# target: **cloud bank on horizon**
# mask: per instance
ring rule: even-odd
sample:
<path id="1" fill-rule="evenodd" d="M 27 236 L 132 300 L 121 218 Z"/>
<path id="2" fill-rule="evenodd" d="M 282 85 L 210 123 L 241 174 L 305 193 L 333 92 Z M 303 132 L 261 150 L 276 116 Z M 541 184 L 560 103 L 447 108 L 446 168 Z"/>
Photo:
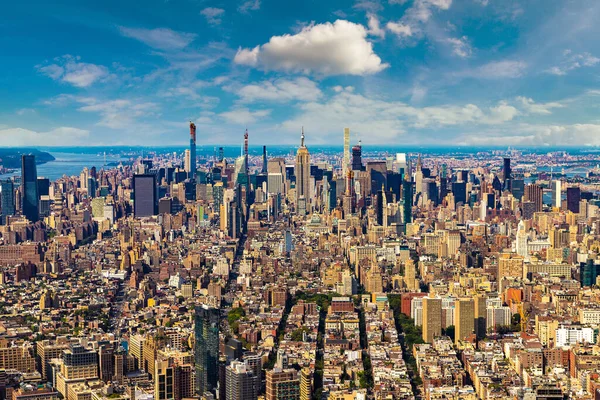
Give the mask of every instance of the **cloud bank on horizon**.
<path id="1" fill-rule="evenodd" d="M 187 120 L 197 121 L 199 144 L 238 145 L 247 126 L 253 144 L 297 144 L 301 125 L 305 127 L 308 144 L 340 144 L 344 127 L 351 127 L 352 140 L 370 144 L 513 146 L 600 146 L 600 119 L 597 110 L 600 99 L 600 41 L 593 39 L 600 36 L 600 3 L 595 0 L 571 2 L 540 0 L 335 0 L 324 2 L 259 0 L 149 1 L 141 13 L 137 2 L 110 0 L 104 3 L 26 0 L 9 4 L 5 10 L 11 22 L 0 23 L 0 42 L 6 56 L 0 66 L 0 139 L 3 146 L 41 145 L 181 145 L 187 143 Z"/>

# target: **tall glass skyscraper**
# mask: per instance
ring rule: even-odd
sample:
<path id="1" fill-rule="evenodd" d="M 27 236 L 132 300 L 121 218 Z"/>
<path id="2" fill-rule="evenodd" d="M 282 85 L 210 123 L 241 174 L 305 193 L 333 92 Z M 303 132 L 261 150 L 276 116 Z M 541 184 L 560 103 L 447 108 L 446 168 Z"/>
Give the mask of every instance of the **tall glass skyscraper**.
<path id="1" fill-rule="evenodd" d="M 21 182 L 22 190 L 21 188 L 22 196 L 22 213 L 29 221 L 36 222 L 39 218 L 39 213 L 38 209 L 39 205 L 39 197 L 37 177 L 37 169 L 34 155 L 22 155 L 22 175 Z"/>
<path id="2" fill-rule="evenodd" d="M 1 196 L 0 200 L 1 214 L 1 222 L 5 223 L 7 216 L 15 215 L 15 198 L 14 181 L 6 179 L 0 182 L 0 188 Z"/>
<path id="3" fill-rule="evenodd" d="M 134 217 L 145 217 L 155 215 L 157 210 L 156 179 L 156 175 L 150 174 L 142 174 L 138 175 L 134 175 L 133 179 L 134 199 Z"/>
<path id="4" fill-rule="evenodd" d="M 195 180 L 196 175 L 197 171 L 196 160 L 196 127 L 194 123 L 190 122 L 190 175 L 191 179 Z"/>
<path id="5" fill-rule="evenodd" d="M 206 392 L 211 392 L 216 389 L 218 380 L 219 335 L 219 328 L 220 310 L 204 305 L 202 306 L 197 306 L 195 310 L 195 349 L 196 389 L 198 395 L 201 396 Z"/>

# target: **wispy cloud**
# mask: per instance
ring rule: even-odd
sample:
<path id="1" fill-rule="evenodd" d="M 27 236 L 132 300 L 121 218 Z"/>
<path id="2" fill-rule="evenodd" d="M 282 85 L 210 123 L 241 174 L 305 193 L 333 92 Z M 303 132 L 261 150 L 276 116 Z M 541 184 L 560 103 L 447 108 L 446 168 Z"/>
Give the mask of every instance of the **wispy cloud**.
<path id="1" fill-rule="evenodd" d="M 158 108 L 158 104 L 151 102 L 146 102 L 134 101 L 123 99 L 117 99 L 101 102 L 97 102 L 80 107 L 78 110 L 84 112 L 92 112 L 100 114 L 101 118 L 97 125 L 107 127 L 113 129 L 121 129 L 133 126 L 138 118 L 154 114 Z"/>
<path id="2" fill-rule="evenodd" d="M 564 51 L 564 58 L 562 62 L 558 66 L 554 66 L 546 70 L 546 72 L 551 74 L 560 76 L 565 75 L 571 71 L 584 67 L 589 67 L 594 66 L 600 63 L 600 59 L 587 52 L 582 53 L 578 54 L 573 54 L 570 50 Z"/>
<path id="3" fill-rule="evenodd" d="M 419 37 L 423 35 L 423 27 L 430 19 L 433 15 L 434 11 L 441 11 L 448 10 L 452 4 L 452 0 L 415 0 L 412 4 L 405 12 L 401 19 L 396 22 L 388 23 L 386 26 L 391 32 L 400 37 L 419 36 Z"/>
<path id="4" fill-rule="evenodd" d="M 250 12 L 251 11 L 255 11 L 260 9 L 261 5 L 261 1 L 259 0 L 246 0 L 248 1 L 244 1 L 238 8 L 238 11 L 244 14 L 246 14 Z"/>
<path id="5" fill-rule="evenodd" d="M 552 109 L 565 107 L 565 105 L 559 102 L 540 103 L 536 103 L 533 99 L 520 96 L 516 99 L 525 112 L 529 113 L 534 114 L 548 115 L 552 113 Z"/>
<path id="6" fill-rule="evenodd" d="M 528 64 L 520 60 L 502 60 L 500 61 L 493 61 L 482 65 L 478 67 L 463 70 L 451 73 L 453 76 L 460 77 L 466 77 L 482 79 L 503 79 L 518 78 L 524 75 Z"/>
<path id="7" fill-rule="evenodd" d="M 200 12 L 200 14 L 204 16 L 209 24 L 213 25 L 217 25 L 221 24 L 223 15 L 224 15 L 225 11 L 224 9 L 220 8 L 211 7 L 207 7 Z"/>
<path id="8" fill-rule="evenodd" d="M 381 38 L 385 38 L 385 31 L 380 25 L 380 24 L 379 20 L 375 14 L 369 13 L 368 16 L 368 31 L 369 35 L 376 36 Z"/>
<path id="9" fill-rule="evenodd" d="M 237 108 L 226 112 L 219 114 L 222 118 L 231 123 L 242 125 L 253 124 L 269 116 L 272 110 L 267 109 L 252 111 L 247 108 Z"/>
<path id="10" fill-rule="evenodd" d="M 65 55 L 54 59 L 56 63 L 36 66 L 38 71 L 54 80 L 69 84 L 81 88 L 86 88 L 97 82 L 109 77 L 109 71 L 105 66 L 81 62 L 78 56 Z"/>
<path id="11" fill-rule="evenodd" d="M 472 49 L 470 45 L 466 36 L 459 38 L 446 38 L 445 41 L 451 45 L 453 50 L 452 53 L 458 57 L 465 58 L 469 57 L 472 53 Z"/>
<path id="12" fill-rule="evenodd" d="M 179 32 L 166 28 L 145 29 L 143 28 L 131 28 L 122 26 L 118 28 L 123 36 L 135 39 L 153 48 L 166 51 L 177 50 L 185 48 L 195 39 L 197 35 L 192 33 Z"/>
<path id="13" fill-rule="evenodd" d="M 50 146 L 63 145 L 66 143 L 73 145 L 89 145 L 89 141 L 90 131 L 71 127 L 58 127 L 48 131 L 38 131 L 22 128 L 14 128 L 0 129 L 0 139 L 4 146 L 30 146 L 33 144 L 43 146 Z"/>
<path id="14" fill-rule="evenodd" d="M 293 79 L 278 79 L 259 82 L 242 86 L 231 86 L 225 87 L 226 90 L 236 94 L 242 102 L 278 102 L 301 101 L 314 101 L 321 97 L 322 93 L 315 82 L 305 77 L 300 77 Z"/>

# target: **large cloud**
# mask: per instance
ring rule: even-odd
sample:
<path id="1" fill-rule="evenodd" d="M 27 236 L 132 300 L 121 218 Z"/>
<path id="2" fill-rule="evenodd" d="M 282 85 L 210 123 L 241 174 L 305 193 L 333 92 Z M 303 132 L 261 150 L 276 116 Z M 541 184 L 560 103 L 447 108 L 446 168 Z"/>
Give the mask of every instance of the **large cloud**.
<path id="1" fill-rule="evenodd" d="M 381 58 L 375 54 L 371 43 L 366 39 L 368 32 L 362 25 L 343 20 L 338 20 L 333 23 L 327 23 L 307 26 L 300 32 L 294 35 L 272 36 L 268 43 L 256 47 L 252 49 L 239 49 L 234 59 L 236 63 L 255 67 L 267 70 L 277 70 L 290 72 L 313 73 L 324 75 L 364 75 L 376 73 L 386 68 L 388 64 L 382 62 Z"/>
<path id="2" fill-rule="evenodd" d="M 340 130 L 340 126 L 351 126 L 354 132 L 360 135 L 368 136 L 369 143 L 384 143 L 409 130 L 441 128 L 441 127 L 488 126 L 505 123 L 512 120 L 520 114 L 519 110 L 506 102 L 501 102 L 492 107 L 482 108 L 474 104 L 458 105 L 447 105 L 424 107 L 414 107 L 402 102 L 390 102 L 354 93 L 351 88 L 337 88 L 337 93 L 327 101 L 319 102 L 310 102 L 300 106 L 301 112 L 298 116 L 283 123 L 283 128 L 292 132 L 297 131 L 299 126 L 310 124 L 310 130 L 319 132 L 321 139 Z"/>

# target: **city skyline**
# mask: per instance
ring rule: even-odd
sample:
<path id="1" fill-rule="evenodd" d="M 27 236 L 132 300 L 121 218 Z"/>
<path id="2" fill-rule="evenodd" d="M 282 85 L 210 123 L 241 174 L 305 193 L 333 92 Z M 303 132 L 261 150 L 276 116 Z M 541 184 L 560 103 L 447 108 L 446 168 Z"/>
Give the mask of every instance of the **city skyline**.
<path id="1" fill-rule="evenodd" d="M 314 146 L 342 142 L 343 127 L 351 127 L 353 145 L 361 138 L 365 145 L 384 145 L 390 142 L 409 145 L 528 146 L 600 146 L 600 125 L 595 114 L 600 48 L 591 38 L 600 33 L 593 23 L 600 14 L 600 5 L 590 0 L 571 2 L 530 2 L 486 0 L 333 1 L 320 4 L 301 2 L 283 6 L 271 0 L 190 2 L 150 2 L 143 11 L 132 2 L 99 6 L 86 2 L 61 2 L 50 5 L 33 1 L 6 5 L 10 21 L 0 24 L 1 44 L 5 48 L 0 89 L 0 137 L 4 146 L 113 145 L 186 145 L 186 132 L 190 119 L 198 126 L 198 146 L 214 144 L 237 145 L 246 127 L 250 133 L 250 145 L 296 144 L 301 125 L 305 127 L 308 143 Z"/>

